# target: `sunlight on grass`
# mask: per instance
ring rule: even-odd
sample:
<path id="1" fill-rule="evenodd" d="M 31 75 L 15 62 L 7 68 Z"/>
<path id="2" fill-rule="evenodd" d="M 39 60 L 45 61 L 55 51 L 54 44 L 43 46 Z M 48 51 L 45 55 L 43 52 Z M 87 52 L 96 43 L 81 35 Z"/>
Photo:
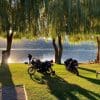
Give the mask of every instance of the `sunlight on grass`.
<path id="1" fill-rule="evenodd" d="M 79 77 L 67 71 L 66 70 L 64 66 L 65 65 L 59 65 L 55 64 L 53 67 L 53 68 L 56 72 L 56 76 L 45 76 L 39 73 L 36 73 L 31 79 L 27 72 L 27 65 L 23 64 L 10 64 L 9 66 L 9 70 L 11 74 L 10 74 L 14 84 L 16 85 L 21 84 L 25 85 L 28 96 L 28 100 L 63 100 L 67 100 L 65 99 L 72 100 L 99 100 L 100 96 L 100 74 L 98 78 L 96 78 L 96 74 L 95 72 L 96 70 L 100 70 L 100 65 L 96 64 L 80 64 L 79 69 L 80 75 Z M 10 81 L 3 79 L 7 79 L 8 76 L 0 70 L 0 80 L 1 84 L 5 85 L 9 84 Z"/>

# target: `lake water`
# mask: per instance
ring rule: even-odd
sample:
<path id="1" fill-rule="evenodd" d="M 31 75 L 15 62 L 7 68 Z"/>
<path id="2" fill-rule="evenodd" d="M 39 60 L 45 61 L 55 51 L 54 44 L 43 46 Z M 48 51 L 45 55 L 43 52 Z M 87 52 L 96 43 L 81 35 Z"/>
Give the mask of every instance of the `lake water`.
<path id="1" fill-rule="evenodd" d="M 29 54 L 29 53 L 33 55 L 34 58 L 38 58 L 44 61 L 45 60 L 49 60 L 54 59 L 54 51 L 51 43 L 46 43 L 42 41 L 35 42 L 31 42 L 27 41 L 28 42 L 24 42 L 24 44 L 17 48 L 18 47 L 14 44 L 12 47 L 13 49 L 11 51 L 11 55 L 9 61 L 9 62 L 14 63 L 19 63 L 19 62 L 23 63 L 27 61 L 28 61 L 27 55 Z M 91 60 L 94 60 L 96 57 L 96 52 L 97 50 L 95 45 L 91 43 L 83 43 L 85 44 L 77 45 L 76 46 L 74 45 L 72 46 L 68 44 L 64 44 L 64 46 L 62 58 L 62 62 L 68 58 L 72 58 L 77 59 L 80 63 L 83 62 L 87 62 Z M 0 49 L 0 59 L 1 61 L 1 57 L 2 49 Z"/>

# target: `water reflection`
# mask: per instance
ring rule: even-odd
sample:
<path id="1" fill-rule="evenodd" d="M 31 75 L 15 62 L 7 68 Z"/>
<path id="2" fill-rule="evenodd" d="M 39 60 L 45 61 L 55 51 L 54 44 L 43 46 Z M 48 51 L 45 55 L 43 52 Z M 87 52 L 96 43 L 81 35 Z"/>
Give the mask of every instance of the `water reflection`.
<path id="1" fill-rule="evenodd" d="M 14 49 L 11 51 L 11 55 L 9 61 L 11 63 L 20 63 L 18 62 L 22 63 L 26 61 L 28 61 L 27 55 L 29 54 L 29 53 L 33 55 L 34 58 L 38 58 L 44 61 L 45 60 L 49 60 L 54 59 L 54 50 L 52 49 L 20 49 L 18 50 Z M 80 62 L 87 62 L 91 60 L 94 60 L 96 57 L 96 50 L 95 49 L 93 50 L 81 50 L 83 49 L 77 50 L 69 50 L 65 49 L 63 52 L 62 58 L 62 62 L 66 59 L 71 57 L 72 58 L 76 59 Z M 2 56 L 1 53 L 2 52 L 0 49 L 0 61 Z"/>

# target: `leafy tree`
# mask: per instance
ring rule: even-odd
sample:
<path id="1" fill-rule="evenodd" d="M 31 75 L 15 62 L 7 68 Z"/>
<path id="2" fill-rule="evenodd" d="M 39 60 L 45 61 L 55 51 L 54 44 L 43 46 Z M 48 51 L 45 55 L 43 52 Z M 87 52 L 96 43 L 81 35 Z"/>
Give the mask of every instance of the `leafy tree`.
<path id="1" fill-rule="evenodd" d="M 55 63 L 61 64 L 62 50 L 63 52 L 62 40 L 63 34 L 61 33 L 64 33 L 65 24 L 64 21 L 65 21 L 64 17 L 64 13 L 63 4 L 64 2 L 60 0 L 51 0 L 50 4 L 49 2 L 48 16 L 49 30 L 49 34 L 51 34 L 53 46 L 55 51 Z M 58 41 L 55 40 L 57 39 Z M 57 44 L 55 43 L 57 42 Z M 58 46 L 56 45 L 58 44 Z"/>
<path id="2" fill-rule="evenodd" d="M 100 1 L 98 0 L 50 0 L 46 0 L 50 2 L 48 2 L 45 8 L 46 9 L 46 13 L 45 14 L 43 13 L 45 15 L 44 18 L 45 20 L 47 17 L 48 21 L 47 19 L 46 35 L 48 35 L 52 37 L 54 49 L 55 51 L 55 62 L 57 63 L 61 63 L 61 59 L 63 48 L 62 44 L 63 36 L 65 36 L 65 31 L 68 36 L 73 36 L 71 35 L 77 36 L 79 34 L 86 36 L 86 37 L 90 35 L 95 35 L 96 37 L 95 33 L 100 33 L 100 28 L 99 30 L 100 23 L 99 25 L 100 18 L 99 14 L 100 12 L 99 5 Z M 56 39 L 58 39 L 58 47 L 56 44 Z M 97 38 L 98 43 L 99 45 L 99 38 Z M 43 29 L 43 33 L 45 33 L 45 30 L 44 31 Z M 43 28 L 44 30 L 45 26 L 43 26 Z M 77 40 L 77 37 L 76 39 L 73 40 Z"/>
<path id="3" fill-rule="evenodd" d="M 14 32 L 19 32 L 24 30 L 25 29 L 25 25 L 23 28 L 23 26 L 25 22 L 23 19 L 24 19 L 23 14 L 24 16 L 23 9 L 20 8 L 22 7 L 17 0 L 16 1 L 14 0 L 1 0 L 0 3 L 0 24 L 1 22 L 0 27 L 1 33 L 5 34 L 3 35 L 7 37 L 7 44 L 6 51 L 5 49 L 2 53 L 2 63 L 7 63 L 7 59 L 9 58 L 10 54 L 11 47 L 12 43 L 13 35 L 14 37 Z"/>
<path id="4" fill-rule="evenodd" d="M 78 8 L 80 4 L 80 12 L 78 16 L 77 17 L 78 20 L 80 18 L 76 24 L 72 25 L 70 25 L 74 27 L 71 29 L 75 29 L 80 30 L 75 32 L 70 33 L 71 37 L 73 34 L 74 38 L 73 40 L 79 41 L 82 40 L 87 40 L 85 39 L 89 40 L 89 39 L 93 40 L 97 40 L 97 49 L 98 47 L 96 62 L 98 62 L 99 64 L 100 60 L 100 27 L 99 29 L 100 25 L 100 6 L 99 8 L 100 1 L 98 0 L 88 0 L 80 1 L 82 0 L 77 0 Z M 78 27 L 76 27 L 78 22 L 79 23 L 81 24 L 78 24 Z M 76 35 L 76 33 L 80 34 L 81 35 Z M 73 11 L 76 12 L 78 11 Z M 73 22 L 75 23 L 74 20 Z M 95 38 L 90 38 L 93 37 Z M 71 22 L 70 24 L 72 24 Z"/>
<path id="5" fill-rule="evenodd" d="M 7 61 L 8 57 L 10 56 L 10 52 L 12 41 L 13 36 L 15 28 L 15 24 L 16 20 L 15 19 L 16 13 L 14 13 L 18 10 L 16 9 L 15 8 L 15 3 L 13 1 L 9 0 L 1 0 L 0 3 L 0 21 L 1 25 L 0 23 L 0 29 L 2 29 L 2 32 L 7 33 L 6 35 L 7 37 L 7 44 L 6 51 L 3 51 L 2 54 L 2 63 L 8 62 Z"/>
<path id="6" fill-rule="evenodd" d="M 89 33 L 91 32 L 93 36 L 94 33 L 100 33 L 100 27 L 99 29 L 100 23 L 99 24 L 100 19 L 100 15 L 99 17 L 100 11 L 100 6 L 99 8 L 100 0 L 0 0 L 0 34 L 3 33 L 5 34 L 6 32 L 7 40 L 7 44 L 6 51 L 3 51 L 3 57 L 2 61 L 5 62 L 7 62 L 7 60 L 10 55 L 11 46 L 13 37 L 14 36 L 16 37 L 23 36 L 30 38 L 30 37 L 51 36 L 52 38 L 52 42 L 54 47 L 55 53 L 55 62 L 57 63 L 61 63 L 61 59 L 63 48 L 62 43 L 63 37 L 65 36 L 65 32 L 66 34 L 71 36 L 72 34 L 77 35 L 77 33 L 84 34 L 84 36 Z M 100 46 L 100 42 L 99 37 L 97 37 L 98 49 L 98 54 L 97 59 L 100 59 L 100 49 L 99 51 Z M 14 31 L 15 33 L 16 31 L 16 35 L 14 35 Z"/>
<path id="7" fill-rule="evenodd" d="M 40 22 L 39 24 L 39 22 L 40 12 L 42 8 L 42 5 L 48 1 L 45 0 L 0 0 L 0 34 L 7 37 L 7 45 L 6 50 L 2 52 L 2 63 L 7 63 L 7 61 L 10 55 L 11 48 L 13 37 L 17 38 L 21 37 L 25 37 L 29 38 L 33 37 L 36 38 L 34 37 L 39 37 L 39 32 L 40 34 L 39 27 Z M 15 33 L 17 34 L 14 34 Z"/>

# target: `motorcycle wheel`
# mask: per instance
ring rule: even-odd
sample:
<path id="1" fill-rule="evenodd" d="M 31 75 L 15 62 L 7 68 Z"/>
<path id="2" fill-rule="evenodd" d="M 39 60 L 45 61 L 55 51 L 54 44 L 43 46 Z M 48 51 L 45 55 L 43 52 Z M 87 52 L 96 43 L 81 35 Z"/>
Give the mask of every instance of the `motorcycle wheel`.
<path id="1" fill-rule="evenodd" d="M 35 74 L 36 70 L 34 67 L 29 67 L 28 70 L 28 74 L 33 75 Z"/>

